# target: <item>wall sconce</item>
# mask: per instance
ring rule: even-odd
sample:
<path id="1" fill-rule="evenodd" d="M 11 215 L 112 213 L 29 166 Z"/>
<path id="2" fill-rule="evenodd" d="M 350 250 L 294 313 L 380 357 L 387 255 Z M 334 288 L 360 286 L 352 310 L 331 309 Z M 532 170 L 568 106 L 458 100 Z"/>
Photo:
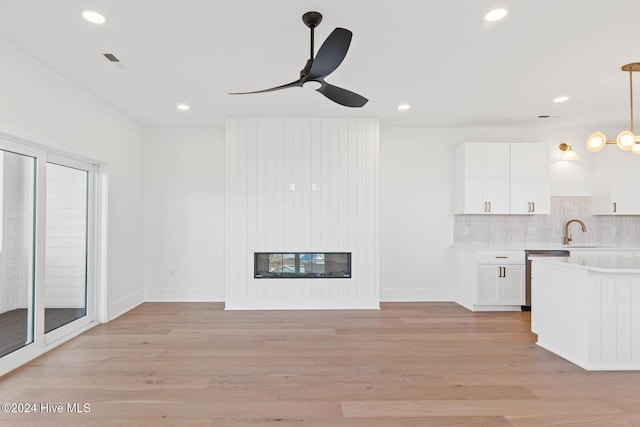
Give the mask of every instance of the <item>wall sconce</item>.
<path id="1" fill-rule="evenodd" d="M 569 145 L 565 143 L 561 143 L 559 146 L 559 149 L 564 152 L 562 159 L 563 160 L 577 160 L 578 158 L 577 154 L 573 148 Z"/>
<path id="2" fill-rule="evenodd" d="M 640 71 L 640 63 L 631 63 L 623 66 L 621 71 L 629 72 L 630 114 L 630 130 L 626 130 L 619 133 L 616 140 L 607 140 L 606 136 L 601 132 L 595 132 L 590 135 L 587 140 L 587 149 L 592 152 L 597 152 L 603 149 L 606 144 L 617 144 L 620 149 L 630 151 L 636 154 L 640 154 L 640 135 L 636 135 L 634 131 L 633 94 L 633 82 L 632 77 L 634 72 Z"/>

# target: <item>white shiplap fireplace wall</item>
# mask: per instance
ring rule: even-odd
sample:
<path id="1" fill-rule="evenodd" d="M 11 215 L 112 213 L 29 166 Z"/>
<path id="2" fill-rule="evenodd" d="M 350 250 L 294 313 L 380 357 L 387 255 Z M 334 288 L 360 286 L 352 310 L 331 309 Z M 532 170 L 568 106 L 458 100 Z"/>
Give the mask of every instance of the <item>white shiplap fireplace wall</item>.
<path id="1" fill-rule="evenodd" d="M 379 308 L 378 194 L 379 124 L 377 120 L 309 119 L 229 119 L 227 123 L 227 260 L 225 308 L 233 310 L 242 309 L 368 309 Z M 254 279 L 253 274 L 254 252 L 352 252 L 352 278 L 328 279 Z"/>

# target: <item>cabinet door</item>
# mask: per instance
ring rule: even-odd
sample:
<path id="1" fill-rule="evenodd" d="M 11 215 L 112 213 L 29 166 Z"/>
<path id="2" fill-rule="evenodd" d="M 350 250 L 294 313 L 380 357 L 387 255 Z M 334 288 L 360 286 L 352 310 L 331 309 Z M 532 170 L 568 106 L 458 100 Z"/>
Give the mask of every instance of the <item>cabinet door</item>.
<path id="1" fill-rule="evenodd" d="M 502 266 L 494 265 L 478 265 L 478 277 L 477 288 L 476 305 L 498 305 L 499 301 L 498 284 L 498 280 Z"/>
<path id="2" fill-rule="evenodd" d="M 637 172 L 640 168 L 640 156 L 621 150 L 616 147 L 606 147 L 604 151 L 594 154 L 592 162 L 592 212 L 596 215 L 640 215 L 640 198 L 637 191 Z"/>
<path id="3" fill-rule="evenodd" d="M 524 265 L 478 265 L 478 272 L 477 295 L 476 305 L 525 305 L 525 270 Z"/>
<path id="4" fill-rule="evenodd" d="M 640 170 L 640 156 L 634 154 L 623 150 L 617 149 L 613 157 L 612 168 L 611 198 L 614 214 L 625 215 L 636 215 L 640 214 L 640 194 L 638 191 L 638 174 Z"/>
<path id="5" fill-rule="evenodd" d="M 462 213 L 475 214 L 482 213 L 486 213 L 487 201 L 485 178 L 485 151 L 484 144 L 465 144 L 462 153 L 463 159 L 461 160 L 464 164 L 464 176 L 463 178 L 464 186 L 463 190 L 464 198 L 462 209 Z"/>
<path id="6" fill-rule="evenodd" d="M 591 204 L 592 214 L 597 215 L 609 215 L 613 214 L 613 208 L 611 191 L 612 183 L 612 163 L 613 149 L 620 151 L 617 147 L 605 147 L 605 149 L 597 153 L 592 156 L 591 170 L 592 178 L 592 197 Z"/>
<path id="7" fill-rule="evenodd" d="M 489 213 L 494 214 L 508 214 L 510 207 L 509 200 L 510 178 L 510 144 L 498 143 L 489 143 L 484 145 L 485 155 L 485 177 L 486 199 L 489 204 Z"/>
<path id="8" fill-rule="evenodd" d="M 550 158 L 549 147 L 545 144 L 522 143 L 520 144 L 511 144 L 511 150 L 510 177 L 511 181 L 510 196 L 510 213 L 515 214 L 550 214 Z"/>
<path id="9" fill-rule="evenodd" d="M 497 143 L 466 143 L 458 147 L 456 162 L 456 185 L 455 214 L 504 214 L 509 213 L 509 144 Z"/>
<path id="10" fill-rule="evenodd" d="M 498 277 L 498 303 L 501 305 L 525 305 L 525 269 L 523 265 L 506 265 L 502 273 L 502 277 Z"/>

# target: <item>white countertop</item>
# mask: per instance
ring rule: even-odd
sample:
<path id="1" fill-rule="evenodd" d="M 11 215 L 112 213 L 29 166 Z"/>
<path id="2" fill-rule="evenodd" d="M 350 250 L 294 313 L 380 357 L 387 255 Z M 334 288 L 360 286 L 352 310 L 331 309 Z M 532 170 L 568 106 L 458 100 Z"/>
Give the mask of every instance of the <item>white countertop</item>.
<path id="1" fill-rule="evenodd" d="M 635 273 L 640 274 L 640 256 L 596 256 L 582 255 L 566 257 L 536 257 L 533 255 L 529 258 L 535 263 L 546 263 L 560 265 L 564 265 L 571 268 L 575 268 L 599 272 L 610 273 Z"/>
<path id="2" fill-rule="evenodd" d="M 506 246 L 483 246 L 476 244 L 453 244 L 454 247 L 459 248 L 473 250 L 569 250 L 589 252 L 590 251 L 640 251 L 640 247 L 624 247 L 601 245 L 572 245 L 550 244 L 518 244 Z"/>

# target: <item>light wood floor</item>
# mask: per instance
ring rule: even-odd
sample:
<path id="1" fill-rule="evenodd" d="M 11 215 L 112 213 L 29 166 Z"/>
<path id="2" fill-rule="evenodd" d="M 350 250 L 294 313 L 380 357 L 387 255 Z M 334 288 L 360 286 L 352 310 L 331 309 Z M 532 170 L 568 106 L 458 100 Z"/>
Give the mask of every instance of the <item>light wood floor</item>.
<path id="1" fill-rule="evenodd" d="M 253 311 L 225 312 L 221 303 L 146 303 L 108 324 L 99 326 L 12 373 L 0 379 L 0 402 L 90 403 L 90 413 L 73 414 L 0 414 L 0 425 L 226 426 L 536 426 L 640 426 L 640 372 L 587 372 L 535 345 L 535 336 L 529 332 L 530 313 L 472 313 L 452 303 L 384 303 L 381 311 Z"/>

